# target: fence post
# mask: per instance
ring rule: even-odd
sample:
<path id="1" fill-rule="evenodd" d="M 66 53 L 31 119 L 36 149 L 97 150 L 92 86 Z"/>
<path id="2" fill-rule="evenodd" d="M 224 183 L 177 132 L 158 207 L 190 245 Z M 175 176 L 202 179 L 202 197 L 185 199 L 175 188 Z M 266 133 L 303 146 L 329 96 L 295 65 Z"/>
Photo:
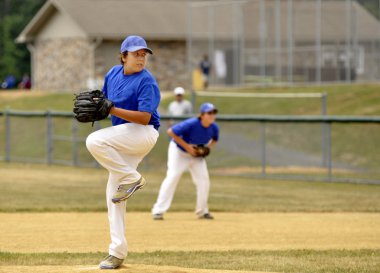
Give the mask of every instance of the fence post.
<path id="1" fill-rule="evenodd" d="M 323 92 L 321 96 L 321 115 L 327 115 L 327 93 L 325 92 Z"/>
<path id="2" fill-rule="evenodd" d="M 186 41 L 187 61 L 187 68 L 190 81 L 189 83 L 189 87 L 191 88 L 193 83 L 192 82 L 192 69 L 193 71 L 192 60 L 193 56 L 191 55 L 193 54 L 192 35 L 193 30 L 192 28 L 193 20 L 192 15 L 193 17 L 193 4 L 190 2 L 188 2 L 187 7 L 187 28 Z"/>
<path id="3" fill-rule="evenodd" d="M 11 152 L 11 142 L 10 144 L 11 138 L 11 132 L 10 119 L 9 110 L 7 107 L 5 111 L 4 110 L 5 124 L 5 160 L 6 162 L 10 162 L 11 158 L 10 154 Z"/>
<path id="4" fill-rule="evenodd" d="M 321 137 L 322 143 L 321 142 L 322 148 L 322 167 L 326 167 L 327 165 L 328 157 L 327 153 L 326 140 L 325 135 L 326 137 L 326 123 L 323 123 L 322 121 L 321 126 L 322 134 L 321 132 L 322 138 Z M 321 97 L 321 115 L 323 116 L 327 115 L 327 94 L 328 93 L 324 92 Z"/>
<path id="5" fill-rule="evenodd" d="M 192 88 L 191 90 L 191 100 L 193 112 L 196 112 L 195 107 L 196 109 L 196 93 Z"/>
<path id="6" fill-rule="evenodd" d="M 292 85 L 294 80 L 293 73 L 293 58 L 294 36 L 293 38 L 294 33 L 293 29 L 294 25 L 293 18 L 293 0 L 287 0 L 287 30 L 288 50 L 288 85 Z"/>
<path id="7" fill-rule="evenodd" d="M 78 135 L 77 137 L 78 129 L 78 124 L 76 120 L 74 119 L 72 119 L 72 156 L 72 163 L 74 166 L 78 166 L 78 149 L 77 151 L 78 145 L 77 146 L 78 139 Z"/>
<path id="8" fill-rule="evenodd" d="M 50 110 L 49 109 L 46 113 L 47 119 L 47 163 L 49 166 L 52 162 L 53 144 L 53 122 L 52 115 Z"/>
<path id="9" fill-rule="evenodd" d="M 262 170 L 261 172 L 264 177 L 266 174 L 266 123 L 267 122 L 263 121 L 259 124 L 261 124 L 261 160 Z"/>
<path id="10" fill-rule="evenodd" d="M 327 170 L 328 180 L 331 181 L 332 177 L 332 149 L 331 130 L 331 122 L 327 122 L 325 125 L 326 129 L 326 144 L 327 150 Z"/>

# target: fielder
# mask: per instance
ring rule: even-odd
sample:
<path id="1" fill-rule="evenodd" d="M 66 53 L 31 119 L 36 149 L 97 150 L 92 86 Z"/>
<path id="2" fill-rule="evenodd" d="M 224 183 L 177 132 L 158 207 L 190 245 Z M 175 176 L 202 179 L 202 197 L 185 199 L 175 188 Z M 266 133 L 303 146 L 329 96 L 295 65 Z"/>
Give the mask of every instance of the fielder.
<path id="1" fill-rule="evenodd" d="M 205 103 L 201 105 L 198 117 L 190 118 L 175 125 L 167 131 L 172 140 L 169 145 L 168 152 L 167 172 L 166 177 L 162 183 L 157 200 L 152 209 L 152 215 L 154 220 L 164 220 L 163 215 L 170 207 L 175 191 L 177 185 L 184 171 L 189 170 L 197 190 L 196 213 L 200 219 L 214 219 L 208 209 L 208 200 L 210 181 L 205 158 L 213 147 L 217 142 L 219 137 L 219 126 L 215 123 L 217 110 L 213 104 L 209 103 Z"/>
<path id="2" fill-rule="evenodd" d="M 158 130 L 160 124 L 159 115 L 157 109 L 160 102 L 160 91 L 156 81 L 149 71 L 145 68 L 149 54 L 153 53 L 141 36 L 129 36 L 122 42 L 120 52 L 121 65 L 114 66 L 106 75 L 103 90 L 104 99 L 98 97 L 90 99 L 76 100 L 74 110 L 77 120 L 85 122 L 102 119 L 110 113 L 112 117 L 112 126 L 96 131 L 89 135 L 86 141 L 87 148 L 93 156 L 109 173 L 106 194 L 111 240 L 109 247 L 109 254 L 99 265 L 101 269 L 114 269 L 120 267 L 127 254 L 127 243 L 125 235 L 125 222 L 126 200 L 131 197 L 134 192 L 144 187 L 146 181 L 136 170 L 139 164 L 154 146 L 159 135 Z M 91 104 L 99 111 L 94 114 L 89 114 Z"/>

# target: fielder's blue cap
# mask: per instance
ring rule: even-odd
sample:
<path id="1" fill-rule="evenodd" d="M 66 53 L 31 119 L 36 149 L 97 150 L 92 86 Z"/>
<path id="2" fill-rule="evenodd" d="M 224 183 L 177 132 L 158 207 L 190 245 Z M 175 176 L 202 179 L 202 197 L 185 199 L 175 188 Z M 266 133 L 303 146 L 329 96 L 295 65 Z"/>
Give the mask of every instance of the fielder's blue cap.
<path id="1" fill-rule="evenodd" d="M 153 54 L 153 52 L 149 47 L 148 49 L 146 41 L 142 38 L 143 37 L 133 35 L 134 36 L 129 36 L 122 42 L 120 50 L 121 53 L 128 51 L 129 52 L 133 52 L 137 51 L 141 49 L 144 49 L 151 54 Z"/>
<path id="2" fill-rule="evenodd" d="M 211 103 L 203 103 L 200 107 L 199 111 L 200 113 L 204 113 L 214 111 L 218 112 L 216 111 L 218 111 L 216 107 Z"/>

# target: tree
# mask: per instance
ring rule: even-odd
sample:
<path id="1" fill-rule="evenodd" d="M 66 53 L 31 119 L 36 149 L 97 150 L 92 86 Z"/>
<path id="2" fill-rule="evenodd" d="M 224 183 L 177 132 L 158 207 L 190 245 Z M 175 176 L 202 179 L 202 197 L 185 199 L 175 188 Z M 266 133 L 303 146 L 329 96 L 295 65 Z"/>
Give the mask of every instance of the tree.
<path id="1" fill-rule="evenodd" d="M 15 35 L 14 31 L 18 25 L 22 22 L 22 17 L 18 15 L 16 16 L 5 16 L 2 23 L 2 37 L 3 42 L 2 48 L 3 48 L 2 52 L 2 56 L 3 56 L 0 60 L 0 67 L 1 69 L 0 74 L 4 75 L 8 74 L 12 74 L 18 78 L 20 77 L 23 72 L 19 70 L 24 66 L 19 64 L 25 56 L 25 49 L 15 43 L 14 40 Z"/>
<path id="2" fill-rule="evenodd" d="M 35 14 L 45 1 L 43 0 L 0 0 L 0 56 L 2 56 L 0 60 L 0 79 L 4 79 L 9 74 L 13 74 L 16 78 L 20 79 L 24 73 L 30 73 L 30 54 L 25 44 L 16 44 L 15 40 L 22 30 Z"/>
<path id="3" fill-rule="evenodd" d="M 379 0 L 358 0 L 359 3 L 371 13 L 377 18 L 379 18 Z"/>

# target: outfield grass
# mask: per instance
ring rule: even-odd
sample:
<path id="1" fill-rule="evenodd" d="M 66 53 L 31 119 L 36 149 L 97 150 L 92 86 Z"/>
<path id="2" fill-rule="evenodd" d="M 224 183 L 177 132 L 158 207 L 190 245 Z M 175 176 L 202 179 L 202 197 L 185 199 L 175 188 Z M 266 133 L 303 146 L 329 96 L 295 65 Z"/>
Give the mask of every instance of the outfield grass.
<path id="1" fill-rule="evenodd" d="M 246 177 L 237 177 L 218 175 L 211 175 L 210 209 L 214 211 L 247 212 L 273 211 L 294 212 L 380 212 L 380 185 L 370 185 L 292 181 L 276 181 L 255 179 Z M 0 178 L 1 191 L 0 208 L 1 212 L 24 211 L 105 211 L 105 189 L 107 178 L 107 172 L 103 169 L 75 168 L 74 167 L 0 163 L 0 167 L 2 174 Z M 160 171 L 142 171 L 149 184 L 127 208 L 131 211 L 149 211 L 156 199 L 160 185 L 165 176 L 165 168 Z M 172 211 L 193 211 L 195 203 L 195 190 L 189 175 L 185 174 L 179 185 L 173 202 Z"/>
<path id="2" fill-rule="evenodd" d="M 380 250 L 363 249 L 361 250 L 296 250 L 274 251 L 239 250 L 227 251 L 190 251 L 192 252 L 178 251 L 132 252 L 128 255 L 127 264 L 145 264 L 161 266 L 166 265 L 178 266 L 188 268 L 198 268 L 228 270 L 234 270 L 284 272 L 292 272 L 297 273 L 301 272 L 316 273 L 334 272 L 351 273 L 377 273 L 380 266 Z M 97 264 L 107 253 L 18 253 L 0 252 L 0 266 L 13 265 L 27 265 L 31 266 L 42 265 L 72 265 Z"/>
<path id="3" fill-rule="evenodd" d="M 236 91 L 241 92 L 279 93 L 284 92 L 298 93 L 325 92 L 328 96 L 328 114 L 333 115 L 380 115 L 380 105 L 379 84 L 352 84 L 350 85 L 342 85 L 302 87 L 273 87 L 261 88 L 229 89 L 223 89 L 223 91 L 230 92 Z M 210 100 L 216 104 L 222 114 L 278 114 L 305 115 L 320 114 L 320 103 L 319 99 L 269 99 L 247 98 L 243 99 L 225 98 L 210 98 L 198 97 L 195 109 L 203 102 Z M 0 92 L 0 109 L 4 109 L 8 107 L 21 110 L 42 110 L 71 111 L 73 102 L 73 94 L 69 93 L 43 92 L 24 92 L 16 91 L 4 92 Z M 165 95 L 161 103 L 162 112 L 166 110 L 168 105 L 174 98 L 170 95 Z M 189 93 L 186 98 L 190 99 Z"/>
<path id="4" fill-rule="evenodd" d="M 350 85 L 316 86 L 282 87 L 249 88 L 237 89 L 227 89 L 221 90 L 227 92 L 240 92 L 277 93 L 326 93 L 328 98 L 327 101 L 327 111 L 329 115 L 380 115 L 380 93 L 378 84 L 354 84 Z M 197 110 L 201 103 L 208 101 L 215 103 L 222 114 L 265 114 L 298 115 L 321 115 L 321 102 L 319 98 L 276 99 L 270 98 L 237 98 L 197 97 L 195 108 Z M 162 101 L 162 106 L 165 110 L 171 100 L 167 99 Z"/>
<path id="5" fill-rule="evenodd" d="M 5 110 L 7 108 L 18 110 L 35 111 L 44 111 L 48 110 L 63 111 L 72 111 L 74 95 L 69 93 L 52 92 L 30 91 L 21 91 L 16 90 L 12 91 L 4 91 L 0 92 L 0 99 L 1 97 L 0 108 L 1 110 Z"/>
<path id="6" fill-rule="evenodd" d="M 380 126 L 376 124 L 362 124 L 358 125 L 346 124 L 341 125 L 333 124 L 332 129 L 332 155 L 333 161 L 348 165 L 362 175 L 362 178 L 379 179 L 380 175 L 376 163 L 380 161 L 380 152 L 376 151 Z M 379 85 L 371 84 L 355 84 L 317 87 L 266 88 L 237 89 L 224 91 L 257 92 L 326 92 L 328 96 L 328 114 L 335 115 L 380 115 L 380 104 Z M 220 110 L 220 114 L 278 114 L 303 115 L 320 114 L 320 99 L 271 99 L 209 98 L 199 97 L 197 101 L 196 109 L 206 100 L 215 103 Z M 313 157 L 321 157 L 321 126 L 317 124 L 281 124 L 271 123 L 266 126 L 267 144 L 300 152 Z M 47 161 L 46 119 L 29 119 L 12 117 L 12 132 L 11 149 L 13 157 L 28 157 L 34 160 Z M 71 111 L 73 94 L 68 93 L 28 92 L 13 91 L 9 92 L 0 92 L 0 111 L 8 107 L 21 110 L 42 110 Z M 216 157 L 224 160 L 212 160 L 210 167 L 245 166 L 260 166 L 261 162 L 256 159 L 226 150 L 221 147 L 215 151 Z M 221 139 L 224 135 L 237 133 L 241 136 L 256 143 L 260 141 L 260 127 L 258 123 L 245 124 L 241 123 L 221 123 Z M 149 157 L 151 167 L 165 168 L 167 148 L 166 126 L 162 126 L 160 139 Z M 71 143 L 55 140 L 53 157 L 56 161 L 63 160 L 71 160 L 72 154 Z M 54 135 L 71 136 L 71 120 L 56 118 L 54 122 Z M 81 162 L 87 163 L 91 162 L 92 158 L 83 145 L 79 145 L 79 158 Z M 173 98 L 171 94 L 164 94 L 159 111 L 165 113 L 168 105 Z M 78 135 L 85 138 L 93 128 L 88 124 L 80 124 Z M 4 147 L 4 119 L 0 118 L 0 147 Z M 104 121 L 101 126 L 108 126 L 110 121 Z M 0 152 L 0 157 L 4 155 L 4 148 Z M 243 148 L 237 147 L 238 152 Z"/>

